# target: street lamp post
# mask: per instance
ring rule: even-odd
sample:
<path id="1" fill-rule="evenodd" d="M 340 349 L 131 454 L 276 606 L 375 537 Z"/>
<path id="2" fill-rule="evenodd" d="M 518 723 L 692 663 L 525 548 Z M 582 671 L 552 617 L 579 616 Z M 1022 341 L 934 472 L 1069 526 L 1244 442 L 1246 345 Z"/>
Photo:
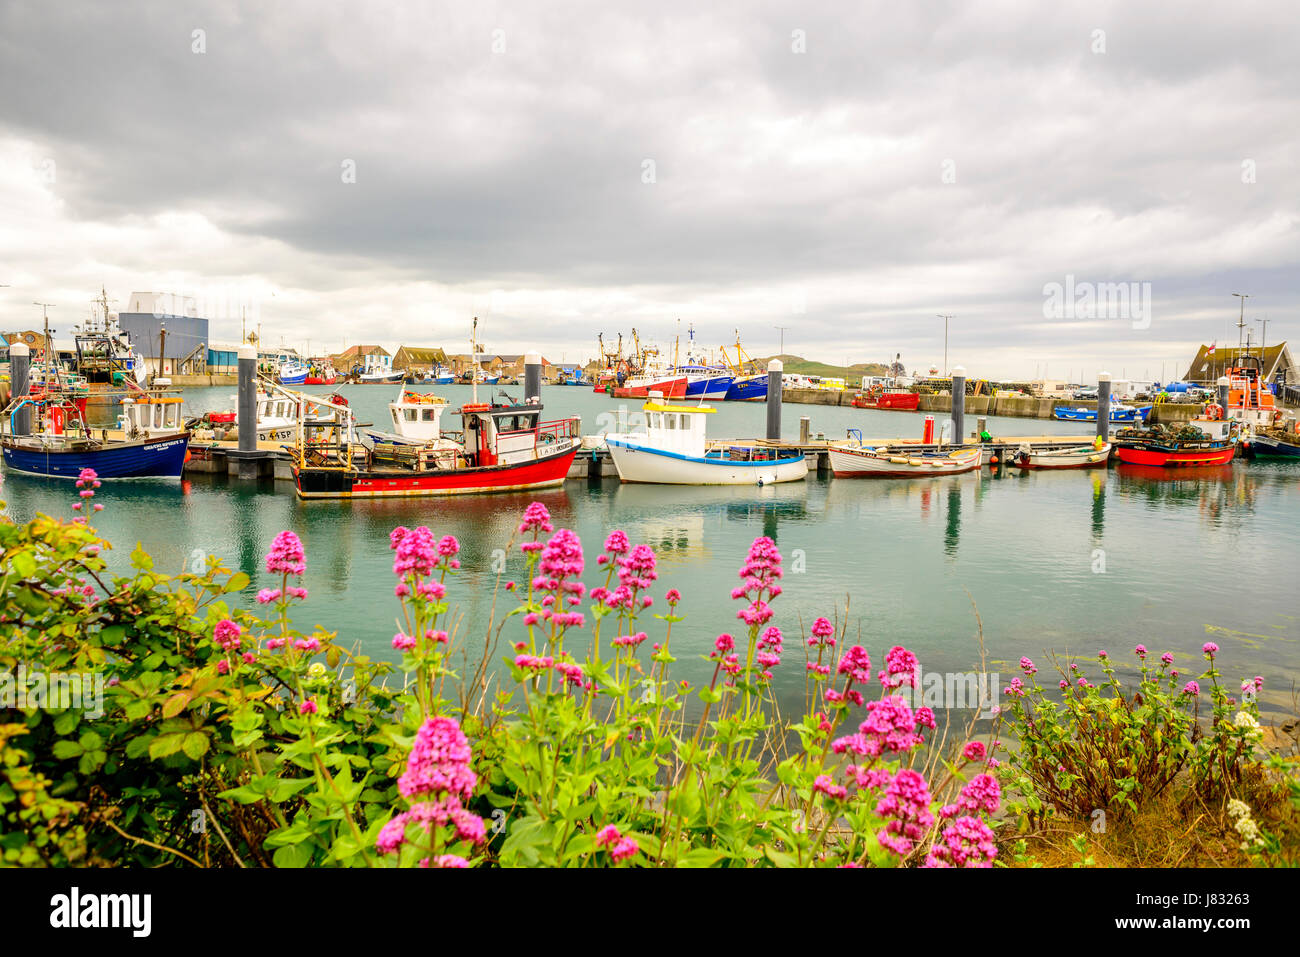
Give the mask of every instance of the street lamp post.
<path id="1" fill-rule="evenodd" d="M 943 319 L 945 323 L 944 342 L 944 366 L 943 370 L 944 376 L 948 376 L 949 372 L 948 367 L 948 344 L 949 322 L 953 315 L 938 314 L 937 317 Z"/>

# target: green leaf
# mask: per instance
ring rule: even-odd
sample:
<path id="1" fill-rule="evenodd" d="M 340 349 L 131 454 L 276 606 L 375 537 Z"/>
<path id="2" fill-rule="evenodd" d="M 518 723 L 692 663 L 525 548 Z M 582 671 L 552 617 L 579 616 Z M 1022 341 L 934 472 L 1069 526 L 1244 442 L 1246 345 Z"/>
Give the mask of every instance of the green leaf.
<path id="1" fill-rule="evenodd" d="M 133 567 L 144 570 L 151 570 L 153 567 L 153 560 L 143 548 L 142 543 L 138 542 L 136 546 L 131 553 L 130 558 Z"/>
<path id="2" fill-rule="evenodd" d="M 36 561 L 33 552 L 28 549 L 22 549 L 11 555 L 11 564 L 20 578 L 30 578 L 36 574 Z"/>
<path id="3" fill-rule="evenodd" d="M 159 735 L 149 746 L 149 756 L 155 760 L 172 755 L 179 751 L 183 745 L 185 736 L 182 732 Z"/>
<path id="4" fill-rule="evenodd" d="M 55 757 L 62 760 L 70 759 L 82 755 L 85 750 L 82 745 L 76 742 L 68 740 L 60 740 L 55 742 L 52 749 Z"/>
<path id="5" fill-rule="evenodd" d="M 237 572 L 230 576 L 225 585 L 226 592 L 236 592 L 241 591 L 249 586 L 251 579 L 247 574 L 242 572 Z"/>
<path id="6" fill-rule="evenodd" d="M 282 846 L 277 849 L 273 856 L 273 862 L 277 867 L 286 868 L 304 868 L 310 865 L 313 857 L 313 850 L 306 842 Z"/>
<path id="7" fill-rule="evenodd" d="M 79 715 L 76 711 L 69 710 L 61 713 L 54 718 L 53 726 L 56 733 L 61 736 L 65 736 L 70 735 L 77 726 Z"/>
<path id="8" fill-rule="evenodd" d="M 182 748 L 185 754 L 197 762 L 209 749 L 210 743 L 208 736 L 201 732 L 192 732 L 184 737 Z"/>

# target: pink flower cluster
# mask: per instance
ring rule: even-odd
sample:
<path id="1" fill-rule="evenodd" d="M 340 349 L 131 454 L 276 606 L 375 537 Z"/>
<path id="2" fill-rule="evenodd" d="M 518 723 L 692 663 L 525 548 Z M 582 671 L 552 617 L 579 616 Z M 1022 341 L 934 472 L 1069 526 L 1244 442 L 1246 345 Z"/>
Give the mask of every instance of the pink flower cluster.
<path id="1" fill-rule="evenodd" d="M 876 758 L 886 751 L 899 752 L 908 750 L 922 743 L 924 739 L 916 729 L 923 725 L 933 727 L 933 716 L 929 709 L 920 709 L 914 714 L 901 695 L 867 703 L 867 718 L 860 724 L 858 733 L 837 739 L 831 745 L 833 752 L 839 754 L 849 753 Z"/>
<path id="2" fill-rule="evenodd" d="M 468 742 L 457 721 L 449 717 L 436 716 L 427 719 L 418 732 L 404 773 L 398 781 L 399 792 L 412 803 L 409 810 L 398 814 L 383 827 L 376 841 L 377 848 L 383 853 L 394 853 L 405 843 L 408 824 L 419 824 L 428 829 L 451 824 L 460 838 L 480 845 L 487 839 L 482 819 L 465 809 L 462 802 L 469 800 L 478 779 L 469 766 L 472 755 Z M 431 800 L 414 801 L 425 796 Z"/>
<path id="3" fill-rule="evenodd" d="M 540 600 L 544 608 L 540 613 L 532 612 L 525 616 L 525 624 L 534 625 L 543 619 L 560 628 L 574 626 L 581 627 L 585 622 L 585 616 L 579 612 L 562 611 L 566 599 L 569 605 L 576 604 L 586 592 L 585 585 L 576 579 L 582 574 L 584 567 L 583 549 L 579 537 L 569 529 L 560 529 L 542 546 L 537 575 L 532 582 L 534 589 L 549 593 Z"/>
<path id="4" fill-rule="evenodd" d="M 241 628 L 236 622 L 230 619 L 224 619 L 215 625 L 214 634 L 214 640 L 224 651 L 232 651 L 240 647 Z"/>
<path id="5" fill-rule="evenodd" d="M 615 825 L 607 825 L 596 834 L 594 843 L 598 847 L 607 847 L 611 856 L 616 863 L 620 863 L 636 855 L 639 851 L 639 847 L 636 841 L 629 837 L 624 837 Z"/>
<path id="6" fill-rule="evenodd" d="M 284 530 L 276 536 L 266 557 L 266 568 L 268 573 L 301 576 L 305 573 L 305 553 L 301 541 L 292 531 Z"/>
<path id="7" fill-rule="evenodd" d="M 906 683 L 911 687 L 916 688 L 917 674 L 919 666 L 918 660 L 915 654 L 901 646 L 894 646 L 886 654 L 886 668 L 878 674 L 879 679 L 885 688 L 896 688 Z"/>
<path id="8" fill-rule="evenodd" d="M 89 468 L 83 468 L 80 472 L 75 485 L 80 490 L 78 494 L 83 501 L 74 503 L 72 507 L 73 511 L 81 511 L 84 502 L 94 497 L 94 489 L 100 488 L 102 483 L 98 480 L 96 470 Z M 96 512 L 102 510 L 103 506 L 96 503 L 93 508 Z"/>
<path id="9" fill-rule="evenodd" d="M 550 533 L 554 530 L 547 507 L 539 502 L 533 502 L 526 509 L 521 523 L 517 529 L 522 535 L 531 532 L 536 536 L 540 532 Z"/>
<path id="10" fill-rule="evenodd" d="M 412 575 L 426 577 L 433 574 L 441 557 L 438 545 L 433 534 L 429 528 L 422 526 L 415 529 L 408 529 L 404 526 L 399 526 L 390 533 L 390 546 L 395 553 L 393 572 L 397 577 L 405 579 Z"/>
<path id="11" fill-rule="evenodd" d="M 744 584 L 732 590 L 732 598 L 748 600 L 748 606 L 737 613 L 737 617 L 751 627 L 757 627 L 765 624 L 775 615 L 768 602 L 782 593 L 778 582 L 783 574 L 781 564 L 782 558 L 773 541 L 766 535 L 753 540 L 746 561 L 738 573 Z"/>
<path id="12" fill-rule="evenodd" d="M 946 867 L 991 868 L 997 853 L 993 832 L 983 820 L 977 817 L 964 816 L 954 820 L 942 833 L 927 857 L 924 867 Z"/>
<path id="13" fill-rule="evenodd" d="M 923 776 L 914 770 L 904 768 L 899 770 L 876 806 L 876 813 L 889 819 L 877 836 L 879 843 L 903 857 L 911 852 L 916 842 L 922 839 L 934 819 L 929 809 L 931 798 Z"/>

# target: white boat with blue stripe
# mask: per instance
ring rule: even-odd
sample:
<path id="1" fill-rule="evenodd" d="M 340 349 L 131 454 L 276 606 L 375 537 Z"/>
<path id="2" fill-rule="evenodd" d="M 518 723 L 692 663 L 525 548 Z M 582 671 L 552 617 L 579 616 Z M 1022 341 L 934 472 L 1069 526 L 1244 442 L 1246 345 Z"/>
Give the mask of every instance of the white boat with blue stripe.
<path id="1" fill-rule="evenodd" d="M 803 480 L 808 472 L 807 462 L 802 450 L 757 443 L 709 445 L 706 435 L 706 416 L 717 411 L 709 406 L 665 403 L 660 395 L 653 393 L 642 409 L 645 419 L 645 430 L 605 434 L 604 441 L 623 482 L 683 485 L 762 485 Z"/>

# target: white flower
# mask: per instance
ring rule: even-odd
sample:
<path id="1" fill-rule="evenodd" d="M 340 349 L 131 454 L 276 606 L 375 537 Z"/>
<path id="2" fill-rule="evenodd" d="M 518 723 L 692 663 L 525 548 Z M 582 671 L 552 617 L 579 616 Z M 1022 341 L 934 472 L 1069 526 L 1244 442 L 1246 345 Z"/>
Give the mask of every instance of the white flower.
<path id="1" fill-rule="evenodd" d="M 1244 802 L 1237 799 L 1230 799 L 1227 806 L 1227 813 L 1229 817 L 1235 819 L 1239 817 L 1250 818 L 1250 807 Z"/>
<path id="2" fill-rule="evenodd" d="M 1233 722 L 1236 727 L 1248 729 L 1247 737 L 1251 739 L 1261 738 L 1263 733 L 1258 721 L 1252 714 L 1243 710 L 1238 712 L 1234 717 Z"/>

